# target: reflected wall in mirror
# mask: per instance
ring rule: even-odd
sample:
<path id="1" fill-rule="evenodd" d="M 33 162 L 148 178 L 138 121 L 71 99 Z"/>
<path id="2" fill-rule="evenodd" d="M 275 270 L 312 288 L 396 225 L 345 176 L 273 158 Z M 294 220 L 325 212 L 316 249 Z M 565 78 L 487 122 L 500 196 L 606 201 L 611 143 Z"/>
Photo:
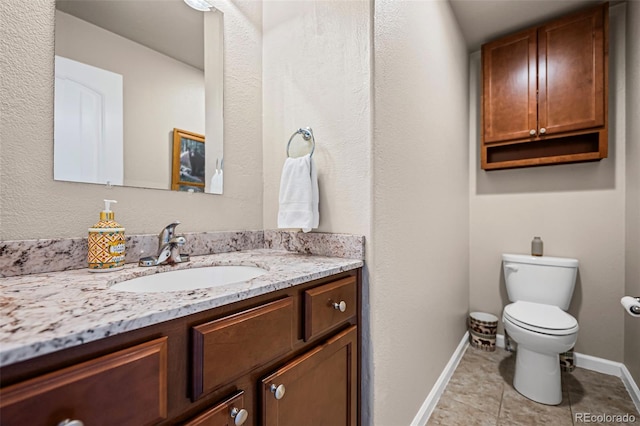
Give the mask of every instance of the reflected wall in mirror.
<path id="1" fill-rule="evenodd" d="M 206 146 L 204 175 L 197 175 L 203 182 L 194 182 L 207 193 L 222 193 L 223 133 L 223 19 L 221 11 L 200 12 L 191 8 L 181 0 L 56 0 L 55 44 L 54 179 L 58 180 L 162 189 L 172 189 L 174 141 L 174 129 L 186 129 L 193 134 L 204 135 Z"/>

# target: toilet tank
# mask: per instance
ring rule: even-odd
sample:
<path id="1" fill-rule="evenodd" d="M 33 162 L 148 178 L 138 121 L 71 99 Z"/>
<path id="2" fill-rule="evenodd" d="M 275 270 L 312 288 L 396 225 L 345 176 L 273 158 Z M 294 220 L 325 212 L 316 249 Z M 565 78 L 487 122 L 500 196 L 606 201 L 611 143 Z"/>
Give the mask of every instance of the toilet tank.
<path id="1" fill-rule="evenodd" d="M 527 301 L 557 306 L 566 311 L 569 306 L 574 290 L 578 266 L 578 259 L 543 256 L 535 256 L 515 254 L 502 254 L 505 281 L 508 295 L 510 301 Z"/>

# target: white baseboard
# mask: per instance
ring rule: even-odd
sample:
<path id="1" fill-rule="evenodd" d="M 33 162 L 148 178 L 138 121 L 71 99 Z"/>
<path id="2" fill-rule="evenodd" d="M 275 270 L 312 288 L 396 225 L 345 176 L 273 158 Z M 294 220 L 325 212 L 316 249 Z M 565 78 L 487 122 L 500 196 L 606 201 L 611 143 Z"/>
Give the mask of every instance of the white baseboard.
<path id="1" fill-rule="evenodd" d="M 637 410 L 640 412 L 640 390 L 634 380 L 626 366 L 622 363 L 591 356 L 579 353 L 574 353 L 576 366 L 582 368 L 601 373 L 618 377 L 622 380 Z"/>
<path id="2" fill-rule="evenodd" d="M 582 368 L 604 374 L 618 377 L 622 377 L 622 373 L 621 369 L 624 365 L 621 363 L 608 360 L 592 356 L 574 352 L 575 363 L 576 367 Z"/>
<path id="3" fill-rule="evenodd" d="M 422 426 L 426 425 L 428 420 L 436 406 L 450 379 L 469 345 L 469 333 L 466 331 L 458 346 L 447 364 L 411 423 L 411 426 Z"/>
<path id="4" fill-rule="evenodd" d="M 637 411 L 640 412 L 640 390 L 638 386 L 635 382 L 629 371 L 623 363 L 621 369 L 622 374 L 621 378 L 630 396 L 633 401 Z"/>
<path id="5" fill-rule="evenodd" d="M 500 334 L 497 334 L 496 337 L 496 347 L 503 348 L 505 348 L 505 342 L 504 335 Z"/>

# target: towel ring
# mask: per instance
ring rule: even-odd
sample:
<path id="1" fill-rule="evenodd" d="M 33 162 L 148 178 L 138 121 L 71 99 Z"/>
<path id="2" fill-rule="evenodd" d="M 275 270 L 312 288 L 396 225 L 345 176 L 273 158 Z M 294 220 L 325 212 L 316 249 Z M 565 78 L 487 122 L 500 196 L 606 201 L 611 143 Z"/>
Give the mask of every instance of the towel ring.
<path id="1" fill-rule="evenodd" d="M 314 152 L 315 148 L 315 141 L 312 130 L 309 126 L 305 128 L 301 128 L 294 132 L 290 138 L 287 145 L 286 152 L 288 157 L 290 157 L 289 152 L 289 148 L 291 143 L 293 139 L 296 135 L 301 134 L 304 140 L 307 141 L 312 140 L 312 146 L 311 151 L 309 155 L 312 156 Z"/>

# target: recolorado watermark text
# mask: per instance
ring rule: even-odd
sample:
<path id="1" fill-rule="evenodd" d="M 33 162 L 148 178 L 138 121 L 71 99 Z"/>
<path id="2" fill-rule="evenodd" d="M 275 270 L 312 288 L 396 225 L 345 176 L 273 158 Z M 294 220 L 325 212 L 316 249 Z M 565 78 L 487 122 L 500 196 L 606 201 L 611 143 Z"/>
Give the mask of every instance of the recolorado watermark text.
<path id="1" fill-rule="evenodd" d="M 581 413 L 579 412 L 574 414 L 574 423 L 594 423 L 598 424 L 615 423 L 626 423 L 631 424 L 636 423 L 636 416 L 630 413 L 620 414 L 596 413 Z"/>

